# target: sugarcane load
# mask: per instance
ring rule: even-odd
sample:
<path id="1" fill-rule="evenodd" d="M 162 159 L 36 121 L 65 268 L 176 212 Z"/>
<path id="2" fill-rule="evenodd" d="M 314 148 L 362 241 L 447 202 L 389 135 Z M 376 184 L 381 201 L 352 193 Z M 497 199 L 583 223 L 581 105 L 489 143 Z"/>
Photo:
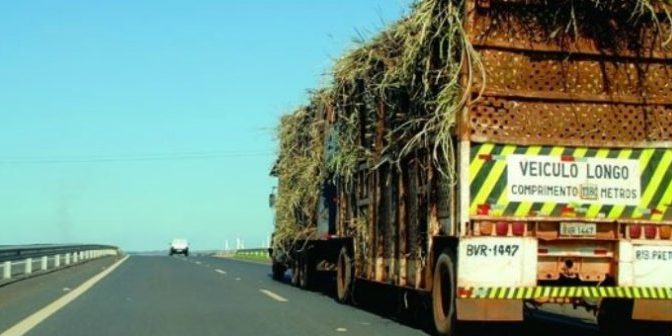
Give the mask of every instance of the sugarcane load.
<path id="1" fill-rule="evenodd" d="M 452 335 L 461 321 L 522 321 L 524 305 L 565 304 L 595 310 L 600 328 L 610 335 L 645 326 L 672 327 L 672 263 L 664 257 L 672 253 L 672 53 L 672 5 L 662 0 L 605 1 L 601 0 L 429 0 L 416 2 L 405 16 L 356 46 L 335 61 L 326 85 L 311 91 L 308 102 L 282 118 L 278 130 L 278 157 L 271 174 L 278 179 L 272 254 L 274 276 L 279 278 L 290 268 L 294 285 L 309 288 L 335 277 L 337 299 L 348 303 L 359 281 L 392 285 L 403 298 L 404 309 L 422 309 L 424 299 L 432 309 L 424 314 L 433 321 L 437 334 Z M 406 303 L 410 294 L 419 297 L 415 305 Z"/>

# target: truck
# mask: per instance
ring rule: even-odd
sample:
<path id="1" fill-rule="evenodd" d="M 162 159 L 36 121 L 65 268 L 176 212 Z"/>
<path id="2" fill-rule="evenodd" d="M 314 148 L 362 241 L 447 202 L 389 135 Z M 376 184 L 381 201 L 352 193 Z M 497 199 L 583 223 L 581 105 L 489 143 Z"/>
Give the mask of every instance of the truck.
<path id="1" fill-rule="evenodd" d="M 348 303 L 359 282 L 379 284 L 422 295 L 429 300 L 434 329 L 438 335 L 452 335 L 462 321 L 522 321 L 526 305 L 562 304 L 595 309 L 599 329 L 610 335 L 646 330 L 647 335 L 669 335 L 672 324 L 672 80 L 670 5 L 666 1 L 648 0 L 422 0 L 414 4 L 408 15 L 336 60 L 329 84 L 312 92 L 308 103 L 282 118 L 279 133 L 280 151 L 271 173 L 278 178 L 275 225 L 271 252 L 273 277 L 280 278 L 291 268 L 292 284 L 307 288 L 335 276 L 336 299 Z"/>

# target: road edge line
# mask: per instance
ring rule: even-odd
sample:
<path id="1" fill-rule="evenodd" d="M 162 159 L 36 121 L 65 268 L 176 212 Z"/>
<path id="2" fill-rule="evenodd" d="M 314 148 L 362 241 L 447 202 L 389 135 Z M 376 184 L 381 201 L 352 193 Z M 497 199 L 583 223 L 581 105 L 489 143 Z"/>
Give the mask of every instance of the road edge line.
<path id="1" fill-rule="evenodd" d="M 8 329 L 0 333 L 0 336 L 6 336 L 23 335 L 31 330 L 40 323 L 48 318 L 84 293 L 102 279 L 113 271 L 130 257 L 127 255 L 105 270 L 97 274 L 90 278 L 75 289 L 62 296 L 21 321 Z"/>

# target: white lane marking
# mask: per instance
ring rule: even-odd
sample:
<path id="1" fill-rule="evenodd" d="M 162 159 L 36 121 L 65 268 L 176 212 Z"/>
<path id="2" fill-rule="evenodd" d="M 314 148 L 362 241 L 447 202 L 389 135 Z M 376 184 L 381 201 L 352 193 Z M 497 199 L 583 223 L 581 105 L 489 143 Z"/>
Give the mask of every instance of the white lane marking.
<path id="1" fill-rule="evenodd" d="M 235 278 L 236 281 L 240 281 L 242 279 L 240 278 Z M 0 336 L 2 336 L 1 334 Z"/>
<path id="2" fill-rule="evenodd" d="M 23 320 L 9 329 L 1 333 L 0 336 L 10 336 L 23 335 L 28 332 L 40 323 L 70 303 L 97 283 L 114 270 L 130 257 L 127 255 L 106 270 L 92 277 L 75 289 L 71 291 Z"/>
<path id="3" fill-rule="evenodd" d="M 195 264 L 200 265 L 201 265 L 201 262 L 200 261 L 196 261 Z"/>
<path id="4" fill-rule="evenodd" d="M 347 332 L 347 329 L 345 328 L 336 328 L 336 331 L 339 332 Z"/>
<path id="5" fill-rule="evenodd" d="M 219 269 L 215 269 L 215 272 L 226 275 L 227 273 L 228 272 Z"/>
<path id="6" fill-rule="evenodd" d="M 259 291 L 265 294 L 271 298 L 277 301 L 281 302 L 285 302 L 289 301 L 285 298 L 268 290 L 264 289 L 259 289 Z"/>

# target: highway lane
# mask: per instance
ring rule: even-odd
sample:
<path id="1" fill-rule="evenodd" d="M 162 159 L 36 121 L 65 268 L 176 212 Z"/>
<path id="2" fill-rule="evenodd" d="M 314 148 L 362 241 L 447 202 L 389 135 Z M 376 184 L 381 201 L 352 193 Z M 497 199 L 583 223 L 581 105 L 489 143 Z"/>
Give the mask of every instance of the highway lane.
<path id="1" fill-rule="evenodd" d="M 17 282 L 0 286 L 0 333 L 19 322 L 44 306 L 50 303 L 81 284 L 88 279 L 111 265 L 117 259 L 113 257 L 107 257 L 93 260 L 47 274 L 43 274 Z"/>
<path id="2" fill-rule="evenodd" d="M 297 289 L 285 283 L 274 281 L 270 278 L 268 265 L 207 257 L 202 257 L 132 256 L 113 272 L 81 296 L 35 327 L 28 335 L 261 335 L 427 335 L 416 322 L 409 320 L 398 321 L 395 313 L 377 307 L 390 307 L 389 302 L 361 302 L 359 307 L 337 304 L 330 295 Z M 466 326 L 462 335 L 558 336 L 563 335 L 596 336 L 595 327 L 579 319 L 569 320 L 561 316 L 544 313 L 538 313 L 523 324 L 474 324 Z M 372 292 L 361 286 L 360 291 L 367 297 Z M 0 299 L 4 290 L 0 287 Z"/>
<path id="3" fill-rule="evenodd" d="M 405 326 L 371 313 L 335 303 L 332 298 L 318 293 L 303 291 L 271 280 L 268 274 L 268 266 L 212 258 L 152 257 L 133 256 L 108 276 L 80 297 L 34 328 L 28 335 L 264 335 L 424 335 L 422 331 Z"/>

